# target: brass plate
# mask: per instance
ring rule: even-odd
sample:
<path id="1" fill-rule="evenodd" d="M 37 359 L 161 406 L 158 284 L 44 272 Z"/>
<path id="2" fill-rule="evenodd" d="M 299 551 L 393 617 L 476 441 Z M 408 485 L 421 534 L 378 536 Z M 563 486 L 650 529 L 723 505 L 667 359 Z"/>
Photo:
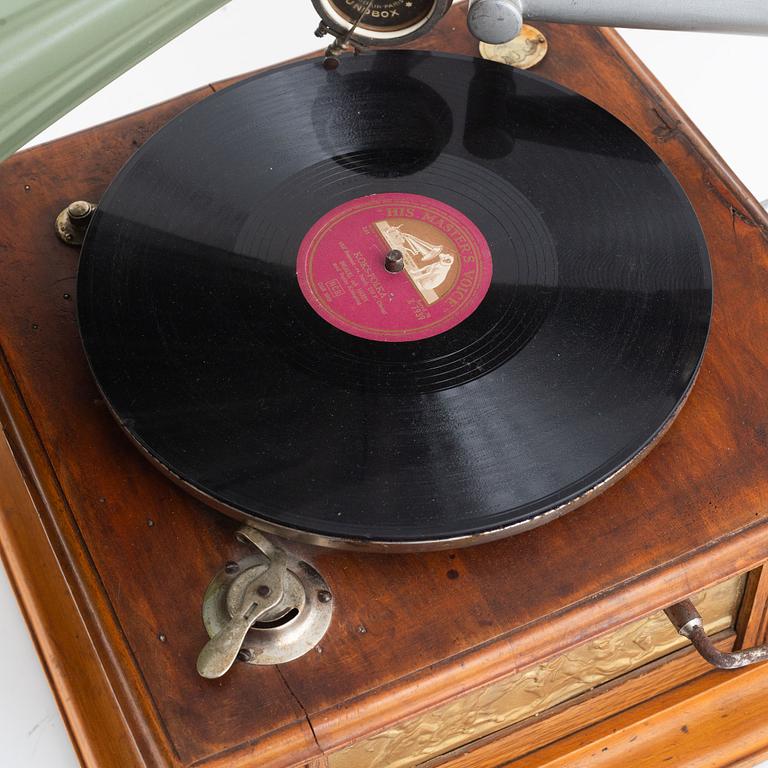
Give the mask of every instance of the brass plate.
<path id="1" fill-rule="evenodd" d="M 544 34 L 530 25 L 523 25 L 520 33 L 510 41 L 496 45 L 484 43 L 480 43 L 479 50 L 483 58 L 512 66 L 521 69 L 528 69 L 536 65 L 546 56 L 548 49 L 548 44 Z"/>

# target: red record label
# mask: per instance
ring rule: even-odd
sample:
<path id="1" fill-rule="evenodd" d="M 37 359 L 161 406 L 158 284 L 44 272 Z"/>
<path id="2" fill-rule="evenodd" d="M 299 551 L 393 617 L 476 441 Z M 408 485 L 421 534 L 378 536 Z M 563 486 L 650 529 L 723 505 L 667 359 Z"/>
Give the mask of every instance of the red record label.
<path id="1" fill-rule="evenodd" d="M 453 207 L 433 198 L 415 194 L 387 193 L 356 198 L 331 210 L 315 223 L 301 243 L 297 261 L 297 276 L 302 293 L 314 310 L 335 327 L 352 335 L 371 340 L 404 342 L 429 338 L 451 329 L 471 315 L 483 300 L 489 288 L 492 274 L 492 261 L 488 244 L 479 229 L 463 214 Z M 386 253 L 396 249 L 404 256 L 404 270 L 393 273 L 385 268 Z"/>

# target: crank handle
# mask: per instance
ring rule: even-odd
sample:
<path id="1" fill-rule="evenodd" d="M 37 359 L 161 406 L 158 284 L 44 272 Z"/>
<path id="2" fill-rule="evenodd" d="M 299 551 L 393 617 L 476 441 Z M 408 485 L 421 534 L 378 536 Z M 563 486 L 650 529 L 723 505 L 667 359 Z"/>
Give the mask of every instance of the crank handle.
<path id="1" fill-rule="evenodd" d="M 698 652 L 708 662 L 719 669 L 735 669 L 768 660 L 768 644 L 748 649 L 732 652 L 723 652 L 717 649 L 705 632 L 701 616 L 690 600 L 684 600 L 665 609 L 665 613 L 679 634 L 689 639 Z"/>

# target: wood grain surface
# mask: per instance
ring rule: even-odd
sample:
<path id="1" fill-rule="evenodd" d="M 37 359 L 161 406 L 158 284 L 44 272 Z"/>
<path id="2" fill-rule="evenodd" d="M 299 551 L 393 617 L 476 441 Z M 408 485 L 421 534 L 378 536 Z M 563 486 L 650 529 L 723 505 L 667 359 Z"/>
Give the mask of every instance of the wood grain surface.
<path id="1" fill-rule="evenodd" d="M 622 482 L 588 505 L 542 528 L 504 541 L 454 552 L 406 555 L 350 554 L 289 545 L 322 571 L 336 597 L 334 621 L 320 649 L 284 666 L 259 668 L 239 665 L 221 681 L 202 680 L 195 672 L 195 657 L 207 638 L 200 619 L 201 598 L 211 576 L 223 563 L 246 553 L 232 537 L 237 524 L 195 502 L 149 466 L 114 424 L 89 375 L 76 330 L 74 299 L 77 252 L 55 239 L 53 218 L 71 199 L 98 199 L 124 160 L 170 117 L 220 86 L 210 86 L 157 107 L 14 156 L 0 167 L 0 282 L 1 420 L 27 490 L 3 501 L 3 552 L 73 735 L 86 765 L 283 766 L 324 763 L 322 755 L 493 680 L 551 657 L 768 559 L 768 308 L 768 218 L 614 32 L 543 25 L 551 52 L 536 71 L 594 99 L 637 131 L 671 167 L 699 214 L 712 255 L 716 288 L 713 329 L 699 381 L 677 421 L 651 455 Z M 462 7 L 456 7 L 418 47 L 477 54 L 476 42 L 465 32 Z M 45 652 L 60 620 L 68 629 L 57 637 L 56 659 Z M 93 695 L 69 695 L 70 688 L 85 690 L 95 675 Z M 126 743 L 123 761 L 113 756 L 120 738 Z M 59 616 L 53 605 L 61 601 L 70 607 Z"/>

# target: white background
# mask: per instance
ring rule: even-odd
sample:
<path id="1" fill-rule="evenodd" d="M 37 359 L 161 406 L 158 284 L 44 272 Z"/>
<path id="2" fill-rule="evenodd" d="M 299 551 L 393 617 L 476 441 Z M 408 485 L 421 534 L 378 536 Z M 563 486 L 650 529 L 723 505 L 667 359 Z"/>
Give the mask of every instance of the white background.
<path id="1" fill-rule="evenodd" d="M 234 0 L 102 90 L 42 134 L 33 143 L 49 140 L 133 111 L 210 82 L 265 66 L 319 47 L 312 33 L 318 22 L 309 0 L 278 0 L 269 4 L 247 0 Z M 631 30 L 622 33 L 707 136 L 760 201 L 768 198 L 768 175 L 766 83 L 768 72 L 768 39 Z M 75 768 L 77 761 L 5 574 L 0 570 L 0 714 L 0 768 L 43 766 L 47 768 Z"/>

